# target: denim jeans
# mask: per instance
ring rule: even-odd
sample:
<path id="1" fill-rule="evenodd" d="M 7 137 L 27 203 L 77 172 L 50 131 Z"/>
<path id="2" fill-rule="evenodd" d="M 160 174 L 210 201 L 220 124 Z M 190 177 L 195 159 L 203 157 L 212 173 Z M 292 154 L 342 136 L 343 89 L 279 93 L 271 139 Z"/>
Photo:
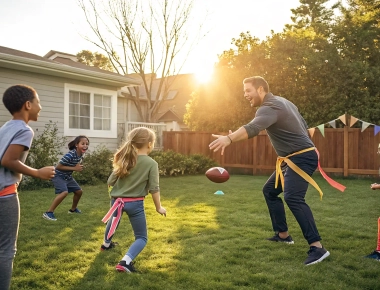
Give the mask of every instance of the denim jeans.
<path id="1" fill-rule="evenodd" d="M 284 232 L 288 231 L 283 201 L 278 195 L 284 192 L 284 199 L 300 226 L 305 239 L 307 240 L 309 244 L 321 240 L 311 210 L 305 201 L 305 197 L 308 186 L 308 182 L 286 165 L 282 166 L 282 169 L 284 176 L 284 185 L 285 189 L 283 191 L 280 181 L 279 182 L 277 188 L 275 188 L 275 171 L 269 178 L 263 188 L 264 195 L 269 211 L 272 223 L 273 230 L 276 232 Z M 311 176 L 318 166 L 318 156 L 314 150 L 290 157 L 290 160 L 306 173 Z"/>
<path id="2" fill-rule="evenodd" d="M 13 261 L 16 253 L 17 245 L 16 247 L 20 216 L 20 211 L 18 195 L 14 193 L 14 195 L 4 198 L 0 198 L 0 289 L 5 290 L 9 289 L 12 275 Z"/>
<path id="3" fill-rule="evenodd" d="M 124 205 L 123 212 L 126 212 L 129 218 L 134 234 L 135 240 L 130 247 L 127 252 L 127 254 L 132 260 L 136 258 L 139 253 L 143 250 L 147 243 L 147 230 L 146 217 L 144 207 L 144 202 L 142 199 L 141 201 L 125 202 Z M 112 235 L 108 241 L 107 236 L 110 229 L 113 217 L 116 217 L 118 211 L 115 211 L 113 215 L 107 223 L 105 232 L 104 241 L 110 243 L 113 237 Z M 111 207 L 115 200 L 113 198 L 111 201 Z"/>

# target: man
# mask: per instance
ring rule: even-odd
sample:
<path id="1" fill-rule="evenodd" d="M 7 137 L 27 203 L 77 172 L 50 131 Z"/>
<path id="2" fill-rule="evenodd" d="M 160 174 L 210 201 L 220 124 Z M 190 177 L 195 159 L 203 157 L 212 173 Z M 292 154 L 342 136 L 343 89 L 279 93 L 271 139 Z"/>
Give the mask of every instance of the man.
<path id="1" fill-rule="evenodd" d="M 264 195 L 269 211 L 275 235 L 267 240 L 291 244 L 295 243 L 288 232 L 283 200 L 277 196 L 284 191 L 284 199 L 300 226 L 304 236 L 310 247 L 307 258 L 303 264 L 308 265 L 319 263 L 331 254 L 320 244 L 321 240 L 311 210 L 305 201 L 305 195 L 310 181 L 320 191 L 318 187 L 310 177 L 318 166 L 318 156 L 315 150 L 314 145 L 308 134 L 307 125 L 305 121 L 294 104 L 284 98 L 276 96 L 270 93 L 268 84 L 265 79 L 259 76 L 244 79 L 244 96 L 250 103 L 252 107 L 259 106 L 255 117 L 251 122 L 226 136 L 214 135 L 217 139 L 210 143 L 209 148 L 217 152 L 220 148 L 223 155 L 225 147 L 232 143 L 257 136 L 261 130 L 266 130 L 272 144 L 278 156 L 276 170 L 267 181 L 263 188 Z M 281 183 L 277 182 L 280 176 Z"/>

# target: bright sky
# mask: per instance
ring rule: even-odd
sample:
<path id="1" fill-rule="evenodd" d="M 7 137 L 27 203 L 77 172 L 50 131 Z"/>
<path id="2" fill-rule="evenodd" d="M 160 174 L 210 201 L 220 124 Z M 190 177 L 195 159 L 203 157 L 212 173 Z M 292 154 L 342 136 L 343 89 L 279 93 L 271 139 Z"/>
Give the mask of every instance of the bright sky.
<path id="1" fill-rule="evenodd" d="M 86 34 L 87 24 L 83 18 L 83 13 L 78 6 L 76 0 L 0 0 L 0 45 L 42 56 L 51 50 L 55 50 L 75 54 L 84 49 L 101 52 L 79 34 Z M 193 50 L 181 73 L 195 73 L 205 78 L 212 70 L 213 65 L 217 60 L 217 55 L 232 47 L 231 42 L 232 38 L 238 38 L 241 32 L 251 31 L 251 35 L 264 39 L 270 35 L 270 31 L 281 32 L 285 24 L 291 23 L 291 9 L 299 6 L 299 0 L 235 0 L 231 1 L 221 0 L 197 0 L 195 8 L 209 11 L 209 16 L 205 24 L 209 32 L 198 44 Z"/>

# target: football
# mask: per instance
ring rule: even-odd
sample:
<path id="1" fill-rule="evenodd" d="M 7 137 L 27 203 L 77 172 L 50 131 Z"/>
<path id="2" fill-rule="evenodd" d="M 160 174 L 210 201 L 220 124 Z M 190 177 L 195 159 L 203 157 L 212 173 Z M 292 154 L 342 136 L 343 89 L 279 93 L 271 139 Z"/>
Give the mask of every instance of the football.
<path id="1" fill-rule="evenodd" d="M 221 183 L 226 182 L 229 178 L 230 177 L 229 174 L 226 169 L 225 169 L 221 167 L 215 167 L 208 169 L 205 174 L 208 179 L 213 182 L 217 183 Z"/>

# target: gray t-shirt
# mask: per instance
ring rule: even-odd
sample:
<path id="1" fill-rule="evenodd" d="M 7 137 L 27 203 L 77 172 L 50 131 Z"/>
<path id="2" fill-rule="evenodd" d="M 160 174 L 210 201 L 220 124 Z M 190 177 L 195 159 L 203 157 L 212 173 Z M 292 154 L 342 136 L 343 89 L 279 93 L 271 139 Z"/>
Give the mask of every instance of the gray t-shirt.
<path id="1" fill-rule="evenodd" d="M 1 161 L 6 151 L 11 144 L 20 145 L 24 146 L 25 150 L 21 156 L 20 161 L 24 163 L 26 159 L 29 149 L 31 146 L 34 135 L 34 133 L 30 126 L 21 120 L 10 120 L 3 125 L 0 129 L 0 190 L 6 187 L 21 181 L 22 174 L 14 172 L 6 168 L 1 166 Z"/>
<path id="2" fill-rule="evenodd" d="M 282 97 L 276 96 L 269 92 L 264 98 L 263 103 L 257 111 L 254 119 L 248 124 L 243 126 L 246 130 L 249 138 L 251 138 L 258 135 L 261 130 L 266 130 L 269 138 L 278 156 L 284 157 L 295 152 L 308 148 L 314 147 L 314 145 L 308 134 L 306 122 L 300 114 L 297 107 L 291 102 Z"/>

